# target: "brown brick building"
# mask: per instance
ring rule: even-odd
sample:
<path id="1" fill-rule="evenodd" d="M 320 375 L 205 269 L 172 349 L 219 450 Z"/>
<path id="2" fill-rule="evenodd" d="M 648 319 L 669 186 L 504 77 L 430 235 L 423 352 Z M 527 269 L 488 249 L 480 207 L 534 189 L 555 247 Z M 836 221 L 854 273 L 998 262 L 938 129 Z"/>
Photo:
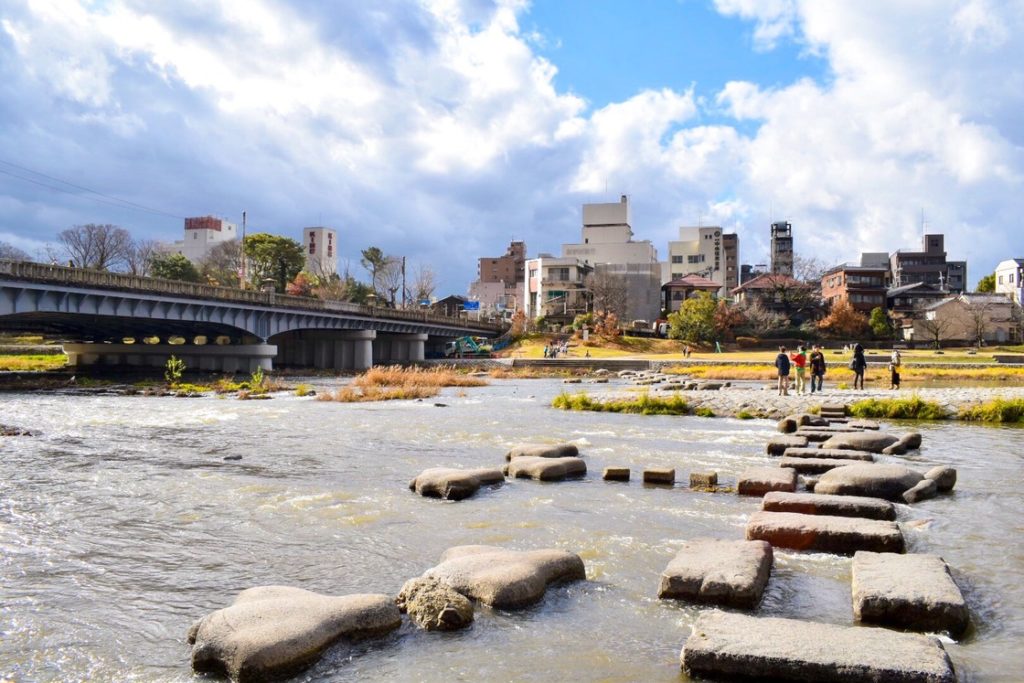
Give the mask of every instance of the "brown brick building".
<path id="1" fill-rule="evenodd" d="M 858 311 L 868 314 L 876 307 L 886 308 L 886 295 L 889 278 L 889 265 L 868 266 L 844 264 L 827 271 L 822 277 L 821 284 L 822 299 L 830 308 L 842 301 L 847 301 Z"/>
<path id="2" fill-rule="evenodd" d="M 514 285 L 523 283 L 525 279 L 525 257 L 526 249 L 525 242 L 519 241 L 512 241 L 509 246 L 505 255 L 498 257 L 484 257 L 479 259 L 478 266 L 478 282 L 501 282 L 510 288 Z"/>

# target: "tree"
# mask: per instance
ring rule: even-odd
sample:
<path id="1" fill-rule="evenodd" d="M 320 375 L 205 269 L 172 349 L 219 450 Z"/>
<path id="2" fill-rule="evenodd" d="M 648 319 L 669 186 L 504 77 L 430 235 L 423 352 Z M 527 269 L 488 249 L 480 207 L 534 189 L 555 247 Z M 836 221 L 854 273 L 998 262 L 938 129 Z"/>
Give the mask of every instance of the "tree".
<path id="1" fill-rule="evenodd" d="M 402 257 L 387 257 L 384 265 L 377 273 L 379 285 L 386 294 L 391 307 L 395 308 L 397 303 L 396 298 L 397 293 L 402 290 L 404 274 L 404 266 Z"/>
<path id="2" fill-rule="evenodd" d="M 610 312 L 614 312 L 618 315 L 624 314 L 627 301 L 627 285 L 625 279 L 621 276 L 610 273 L 601 268 L 587 275 L 585 285 L 591 296 L 593 310 Z"/>
<path id="3" fill-rule="evenodd" d="M 916 321 L 917 326 L 933 341 L 935 348 L 939 348 L 941 342 L 948 334 L 954 325 L 954 321 L 950 318 L 936 315 L 936 311 L 929 311 L 920 319 Z"/>
<path id="4" fill-rule="evenodd" d="M 5 259 L 19 261 L 27 261 L 31 260 L 28 254 L 22 250 L 6 242 L 0 242 L 0 259 Z"/>
<path id="5" fill-rule="evenodd" d="M 892 336 L 892 325 L 885 310 L 881 307 L 876 307 L 871 310 L 869 318 L 869 324 L 873 333 L 876 337 L 883 338 Z"/>
<path id="6" fill-rule="evenodd" d="M 976 291 L 980 293 L 995 293 L 996 277 L 994 272 L 985 276 L 980 279 L 976 288 Z"/>
<path id="7" fill-rule="evenodd" d="M 988 302 L 960 297 L 963 302 L 966 327 L 968 332 L 977 346 L 983 345 L 988 331 L 992 322 L 992 312 L 993 306 Z"/>
<path id="8" fill-rule="evenodd" d="M 198 266 L 202 279 L 210 284 L 231 287 L 239 286 L 242 260 L 241 242 L 237 239 L 218 243 L 213 247 L 200 259 Z"/>
<path id="9" fill-rule="evenodd" d="M 431 299 L 436 288 L 436 275 L 433 269 L 428 265 L 424 264 L 420 264 L 415 267 L 413 274 L 412 281 L 409 288 L 409 297 L 414 303 Z"/>
<path id="10" fill-rule="evenodd" d="M 793 270 L 794 278 L 803 282 L 811 282 L 820 283 L 825 272 L 829 270 L 829 265 L 820 259 L 812 257 L 805 257 L 798 254 L 794 255 Z"/>
<path id="11" fill-rule="evenodd" d="M 266 279 L 274 280 L 276 292 L 283 293 L 286 287 L 303 268 L 305 260 L 302 245 L 290 238 L 266 233 L 256 233 L 245 238 L 243 249 L 250 272 L 248 273 L 251 284 L 259 288 Z"/>
<path id="12" fill-rule="evenodd" d="M 740 310 L 746 321 L 747 328 L 757 336 L 763 337 L 783 328 L 786 322 L 783 316 L 769 309 L 758 300 L 741 306 Z"/>
<path id="13" fill-rule="evenodd" d="M 847 300 L 843 300 L 834 305 L 830 313 L 817 324 L 818 329 L 835 336 L 851 338 L 859 337 L 869 328 L 869 322 L 867 316 L 859 312 Z"/>
<path id="14" fill-rule="evenodd" d="M 696 295 L 683 301 L 678 312 L 672 313 L 668 316 L 669 330 L 669 337 L 673 339 L 679 339 L 690 342 L 710 341 L 714 339 L 715 333 L 714 319 L 717 306 L 715 299 L 706 292 L 701 292 Z"/>
<path id="15" fill-rule="evenodd" d="M 157 241 L 151 240 L 133 240 L 127 253 L 125 263 L 130 274 L 143 277 L 149 275 L 150 263 L 153 256 L 156 252 L 160 251 L 161 247 Z"/>
<path id="16" fill-rule="evenodd" d="M 371 246 L 366 249 L 361 251 L 361 257 L 360 262 L 364 269 L 366 269 L 370 275 L 370 284 L 376 292 L 379 284 L 379 273 L 384 269 L 387 264 L 388 258 L 380 248 Z"/>
<path id="17" fill-rule="evenodd" d="M 133 241 L 128 231 L 115 225 L 105 224 L 87 224 L 74 226 L 59 233 L 58 240 L 67 256 L 75 267 L 97 270 L 111 270 L 121 268 L 126 265 L 132 249 Z"/>
<path id="18" fill-rule="evenodd" d="M 286 287 L 285 292 L 289 295 L 295 296 L 310 297 L 314 296 L 314 279 L 304 272 L 299 272 L 292 281 Z"/>
<path id="19" fill-rule="evenodd" d="M 716 307 L 713 320 L 714 328 L 719 337 L 728 340 L 734 336 L 734 330 L 742 326 L 747 321 L 742 311 L 738 306 L 730 305 L 726 300 L 718 300 Z"/>
<path id="20" fill-rule="evenodd" d="M 512 317 L 509 333 L 513 338 L 517 338 L 526 334 L 528 327 L 528 321 L 524 312 L 520 309 L 515 312 Z"/>
<path id="21" fill-rule="evenodd" d="M 199 272 L 189 259 L 182 254 L 176 253 L 156 252 L 149 259 L 149 271 L 152 276 L 158 278 L 191 282 L 199 282 L 201 278 Z"/>

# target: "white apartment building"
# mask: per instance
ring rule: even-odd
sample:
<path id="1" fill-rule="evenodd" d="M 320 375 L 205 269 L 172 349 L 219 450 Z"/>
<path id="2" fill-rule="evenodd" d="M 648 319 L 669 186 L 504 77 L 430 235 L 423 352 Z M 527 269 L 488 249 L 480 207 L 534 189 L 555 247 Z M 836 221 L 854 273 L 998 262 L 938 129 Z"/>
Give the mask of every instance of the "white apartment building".
<path id="1" fill-rule="evenodd" d="M 583 204 L 581 243 L 562 244 L 562 258 L 578 259 L 584 265 L 624 279 L 626 286 L 626 311 L 619 313 L 620 319 L 627 320 L 639 319 L 654 320 L 660 315 L 661 266 L 658 261 L 655 247 L 648 241 L 634 241 L 628 196 L 622 195 L 618 203 Z"/>
<path id="2" fill-rule="evenodd" d="M 542 316 L 562 324 L 570 324 L 576 315 L 587 312 L 589 299 L 585 283 L 586 275 L 592 271 L 592 267 L 585 264 L 575 257 L 555 257 L 549 254 L 542 254 L 535 258 L 525 260 L 526 277 L 523 290 L 522 309 L 527 319 L 534 319 Z"/>
<path id="3" fill-rule="evenodd" d="M 174 242 L 173 248 L 176 252 L 182 254 L 192 262 L 197 264 L 214 247 L 220 243 L 237 239 L 239 237 L 237 228 L 234 224 L 212 216 L 184 218 L 184 240 Z"/>
<path id="4" fill-rule="evenodd" d="M 721 226 L 695 227 L 680 226 L 679 231 L 679 240 L 668 242 L 668 260 L 663 264 L 662 281 L 666 283 L 689 274 L 695 274 L 720 284 L 719 296 L 724 296 L 732 289 L 738 286 L 737 257 L 737 237 L 733 234 L 724 234 Z"/>
<path id="5" fill-rule="evenodd" d="M 1010 297 L 1018 306 L 1023 305 L 1024 295 L 1024 259 L 1009 259 L 999 263 L 995 270 L 995 292 Z"/>
<path id="6" fill-rule="evenodd" d="M 324 227 L 310 227 L 303 230 L 303 246 L 306 262 L 304 270 L 309 274 L 319 277 L 329 277 L 337 274 L 337 235 L 335 230 Z"/>

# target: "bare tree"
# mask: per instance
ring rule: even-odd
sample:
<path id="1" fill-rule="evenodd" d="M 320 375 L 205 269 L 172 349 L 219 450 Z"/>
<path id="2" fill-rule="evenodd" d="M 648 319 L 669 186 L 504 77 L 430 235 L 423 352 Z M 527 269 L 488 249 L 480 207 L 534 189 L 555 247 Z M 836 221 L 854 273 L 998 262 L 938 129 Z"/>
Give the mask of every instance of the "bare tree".
<path id="1" fill-rule="evenodd" d="M 4 259 L 20 261 L 27 261 L 31 260 L 28 254 L 22 250 L 6 242 L 0 242 L 0 259 Z"/>
<path id="2" fill-rule="evenodd" d="M 793 270 L 793 274 L 794 278 L 803 282 L 811 282 L 820 283 L 823 276 L 829 269 L 829 265 L 822 260 L 814 257 L 807 257 L 797 254 L 794 255 Z"/>
<path id="3" fill-rule="evenodd" d="M 69 258 L 73 266 L 97 270 L 109 270 L 121 268 L 126 265 L 132 246 L 132 239 L 129 231 L 114 225 L 85 224 L 72 227 L 59 233 L 58 240 Z"/>
<path id="4" fill-rule="evenodd" d="M 436 289 L 436 275 L 433 269 L 427 264 L 419 264 L 413 269 L 412 279 L 408 289 L 409 298 L 415 303 L 424 300 L 429 300 Z"/>
<path id="5" fill-rule="evenodd" d="M 627 299 L 627 285 L 625 279 L 621 276 L 599 269 L 590 274 L 586 278 L 585 285 L 592 297 L 593 310 L 608 313 L 614 313 L 620 316 L 625 314 Z"/>
<path id="6" fill-rule="evenodd" d="M 962 297 L 964 308 L 964 322 L 967 330 L 975 344 L 979 346 L 984 344 L 986 334 L 991 326 L 992 320 L 993 307 L 990 302 Z"/>
<path id="7" fill-rule="evenodd" d="M 133 275 L 142 276 L 148 276 L 150 272 L 150 263 L 153 256 L 159 252 L 162 248 L 159 242 L 152 240 L 138 240 L 132 242 L 131 247 L 126 257 L 126 265 L 129 273 Z"/>
<path id="8" fill-rule="evenodd" d="M 241 240 L 231 240 L 218 243 L 205 254 L 198 265 L 203 281 L 223 286 L 236 287 L 240 284 L 240 275 L 242 260 Z"/>
<path id="9" fill-rule="evenodd" d="M 916 321 L 917 326 L 923 331 L 934 344 L 936 348 L 939 348 L 941 341 L 946 338 L 956 322 L 951 318 L 939 316 L 936 311 L 930 311 Z"/>
<path id="10" fill-rule="evenodd" d="M 746 303 L 739 309 L 746 321 L 747 327 L 757 336 L 764 336 L 772 332 L 782 329 L 786 323 L 785 317 L 769 309 L 759 300 L 754 300 L 750 303 Z"/>

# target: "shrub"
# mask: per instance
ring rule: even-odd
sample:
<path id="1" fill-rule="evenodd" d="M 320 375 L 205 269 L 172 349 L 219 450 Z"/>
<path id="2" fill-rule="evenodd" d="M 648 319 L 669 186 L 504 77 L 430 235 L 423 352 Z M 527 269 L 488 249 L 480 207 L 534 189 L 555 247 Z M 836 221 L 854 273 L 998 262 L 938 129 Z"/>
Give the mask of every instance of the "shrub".
<path id="1" fill-rule="evenodd" d="M 172 354 L 165 364 L 165 371 L 164 375 L 167 382 L 172 385 L 179 382 L 186 368 L 184 361 L 181 360 Z"/>
<path id="2" fill-rule="evenodd" d="M 867 399 L 853 403 L 849 408 L 850 414 L 855 417 L 870 418 L 933 420 L 949 419 L 950 415 L 944 407 L 937 403 L 923 400 L 918 395 L 905 398 L 887 399 Z"/>
<path id="3" fill-rule="evenodd" d="M 959 412 L 959 417 L 963 420 L 996 423 L 1017 423 L 1024 422 L 1024 399 L 1009 399 L 997 398 L 978 405 L 963 407 Z"/>
<path id="4" fill-rule="evenodd" d="M 757 417 L 746 410 L 742 410 L 735 414 L 736 419 L 747 420 L 754 419 Z"/>
<path id="5" fill-rule="evenodd" d="M 295 387 L 295 395 L 299 397 L 304 397 L 309 395 L 313 393 L 312 387 L 307 384 L 301 383 Z"/>
<path id="6" fill-rule="evenodd" d="M 756 337 L 744 336 L 737 336 L 735 340 L 738 347 L 741 348 L 749 348 L 757 346 L 760 342 L 760 339 Z"/>
<path id="7" fill-rule="evenodd" d="M 700 407 L 695 410 L 694 415 L 701 417 L 715 417 L 715 413 L 711 408 L 707 407 Z"/>

